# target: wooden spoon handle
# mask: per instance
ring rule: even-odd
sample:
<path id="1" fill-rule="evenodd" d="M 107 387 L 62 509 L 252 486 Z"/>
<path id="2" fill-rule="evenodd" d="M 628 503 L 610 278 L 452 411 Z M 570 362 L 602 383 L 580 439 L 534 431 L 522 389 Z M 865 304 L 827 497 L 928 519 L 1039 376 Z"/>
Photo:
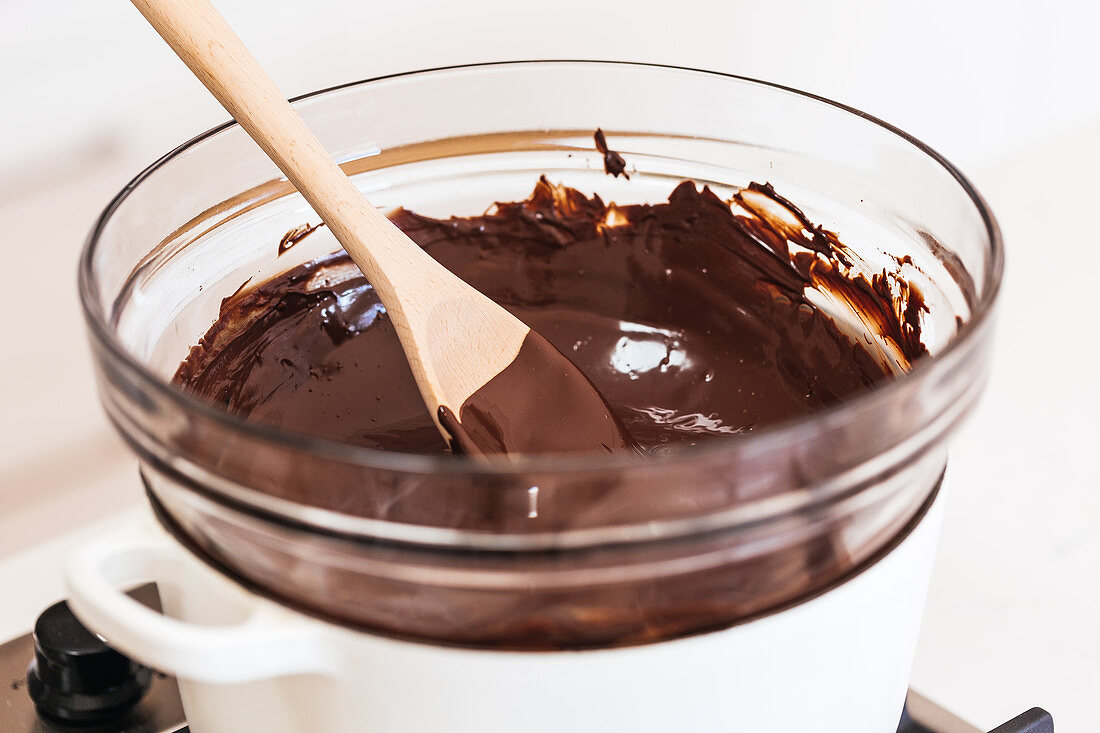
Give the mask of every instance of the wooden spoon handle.
<path id="1" fill-rule="evenodd" d="M 317 212 L 372 285 L 387 310 L 428 407 L 438 425 L 437 407 L 447 406 L 456 412 L 465 399 L 514 360 L 530 328 L 441 266 L 367 201 L 317 140 L 233 30 L 208 0 L 131 0 L 136 7 L 189 68 L 267 154 Z"/>
<path id="2" fill-rule="evenodd" d="M 317 212 L 378 291 L 399 292 L 402 282 L 389 282 L 409 268 L 442 268 L 404 235 L 358 191 L 283 96 L 272 79 L 208 0 L 131 0 L 135 6 L 188 67 L 266 153 Z"/>

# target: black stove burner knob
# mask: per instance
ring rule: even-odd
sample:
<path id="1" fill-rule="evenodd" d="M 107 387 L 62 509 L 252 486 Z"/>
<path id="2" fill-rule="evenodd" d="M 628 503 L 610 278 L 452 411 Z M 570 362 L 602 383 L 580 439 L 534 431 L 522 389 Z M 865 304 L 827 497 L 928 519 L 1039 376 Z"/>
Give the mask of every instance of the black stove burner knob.
<path id="1" fill-rule="evenodd" d="M 88 630 L 75 618 L 66 602 L 62 601 L 50 607 L 37 618 L 33 635 L 35 655 L 27 674 L 29 692 L 40 714 L 48 719 L 71 724 L 90 724 L 107 722 L 125 715 L 147 692 L 151 683 L 151 671 L 112 649 Z"/>
<path id="2" fill-rule="evenodd" d="M 1032 708 L 1014 719 L 994 729 L 991 733 L 1054 733 L 1053 717 L 1047 712 L 1040 708 Z"/>

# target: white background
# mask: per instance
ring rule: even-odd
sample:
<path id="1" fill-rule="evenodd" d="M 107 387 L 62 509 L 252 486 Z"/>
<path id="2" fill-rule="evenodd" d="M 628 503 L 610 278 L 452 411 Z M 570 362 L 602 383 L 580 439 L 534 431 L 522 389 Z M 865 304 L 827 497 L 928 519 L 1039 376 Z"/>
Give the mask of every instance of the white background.
<path id="1" fill-rule="evenodd" d="M 914 686 L 987 730 L 1034 703 L 1052 710 L 1061 732 L 1100 730 L 1100 631 L 1100 438 L 1096 283 L 1100 230 L 1094 220 L 1100 197 L 1100 4 L 1089 2 L 799 2 L 775 0 L 508 3 L 407 0 L 402 3 L 222 0 L 218 5 L 289 96 L 355 79 L 438 65 L 519 58 L 596 58 L 670 63 L 740 73 L 806 89 L 867 110 L 918 136 L 961 166 L 988 198 L 1003 226 L 1009 257 L 994 378 L 985 402 L 957 440 L 950 473 L 951 503 L 913 678 Z M 93 218 L 116 190 L 151 159 L 226 116 L 124 0 L 0 2 L 0 263 L 0 370 L 0 640 L 24 631 L 38 610 L 61 592 L 55 564 L 75 528 L 107 522 L 142 502 L 132 464 L 98 413 L 75 294 L 75 258 Z"/>

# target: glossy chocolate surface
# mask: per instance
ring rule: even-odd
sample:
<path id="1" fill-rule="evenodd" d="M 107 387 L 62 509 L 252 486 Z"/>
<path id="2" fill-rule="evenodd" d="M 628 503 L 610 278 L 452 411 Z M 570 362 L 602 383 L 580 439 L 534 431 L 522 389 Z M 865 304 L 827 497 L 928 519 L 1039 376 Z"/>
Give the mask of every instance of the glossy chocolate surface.
<path id="1" fill-rule="evenodd" d="M 924 353 L 919 334 L 921 301 L 884 274 L 868 279 L 846 273 L 853 257 L 834 235 L 815 226 L 769 186 L 753 184 L 727 202 L 687 181 L 675 188 L 666 204 L 618 206 L 541 180 L 527 201 L 500 204 L 483 216 L 436 220 L 401 209 L 392 219 L 442 264 L 516 314 L 582 370 L 599 390 L 642 452 L 654 453 L 704 441 L 727 439 L 831 404 L 891 377 L 892 368 L 882 356 L 853 341 L 806 296 L 814 289 L 825 290 L 855 308 L 863 322 L 906 363 Z M 428 415 L 387 315 L 369 285 L 342 252 L 236 294 L 224 301 L 219 319 L 178 369 L 175 382 L 253 420 L 289 431 L 390 451 L 437 454 L 451 450 Z M 618 429 L 593 432 L 592 450 L 607 450 Z M 564 430 L 564 425 L 547 420 L 546 431 Z M 279 244 L 305 235 L 300 227 Z M 564 385 L 548 385 L 549 391 L 564 393 Z"/>

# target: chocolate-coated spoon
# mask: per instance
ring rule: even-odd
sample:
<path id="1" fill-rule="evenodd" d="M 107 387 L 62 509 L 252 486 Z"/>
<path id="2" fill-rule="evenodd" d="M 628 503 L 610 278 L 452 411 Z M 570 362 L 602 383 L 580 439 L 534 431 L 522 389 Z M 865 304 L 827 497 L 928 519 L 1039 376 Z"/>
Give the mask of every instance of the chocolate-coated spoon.
<path id="1" fill-rule="evenodd" d="M 315 210 L 366 277 L 387 309 L 425 402 L 442 433 L 460 450 L 473 455 L 634 449 L 634 443 L 599 392 L 576 367 L 524 323 L 442 267 L 366 200 L 318 141 L 224 19 L 207 0 L 132 0 L 135 6 L 191 70 L 282 171 Z"/>

